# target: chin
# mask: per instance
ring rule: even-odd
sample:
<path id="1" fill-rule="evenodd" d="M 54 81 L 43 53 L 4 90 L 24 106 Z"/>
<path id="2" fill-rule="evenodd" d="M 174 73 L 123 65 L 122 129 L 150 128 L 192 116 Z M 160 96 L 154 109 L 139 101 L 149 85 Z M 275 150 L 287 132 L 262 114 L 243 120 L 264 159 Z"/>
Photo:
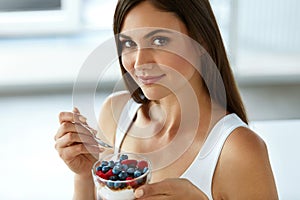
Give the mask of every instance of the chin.
<path id="1" fill-rule="evenodd" d="M 141 87 L 144 94 L 147 98 L 147 99 L 152 100 L 158 100 L 162 99 L 167 96 L 171 94 L 171 91 L 163 87 L 158 87 L 160 88 L 154 87 L 156 88 L 152 87 Z"/>

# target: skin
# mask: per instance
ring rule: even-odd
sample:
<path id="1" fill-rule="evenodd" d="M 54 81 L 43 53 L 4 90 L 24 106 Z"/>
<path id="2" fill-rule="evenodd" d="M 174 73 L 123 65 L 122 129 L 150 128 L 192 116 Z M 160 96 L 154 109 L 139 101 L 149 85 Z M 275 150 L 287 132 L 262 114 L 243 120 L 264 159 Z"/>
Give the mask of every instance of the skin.
<path id="1" fill-rule="evenodd" d="M 178 97 L 184 97 L 187 90 L 190 86 L 196 97 L 197 105 L 201 119 L 197 124 L 197 128 L 187 126 L 183 126 L 184 134 L 188 135 L 196 132 L 195 138 L 184 154 L 178 159 L 164 168 L 154 171 L 152 177 L 151 184 L 144 185 L 135 191 L 136 198 L 148 200 L 171 199 L 207 199 L 206 195 L 186 179 L 178 178 L 191 164 L 199 152 L 213 125 L 228 112 L 212 102 L 210 105 L 209 96 L 203 86 L 201 77 L 190 63 L 173 53 L 150 48 L 144 49 L 144 45 L 157 48 L 158 43 L 160 48 L 174 48 L 179 44 L 171 40 L 167 43 L 162 40 L 157 40 L 157 36 L 169 36 L 172 40 L 172 35 L 165 33 L 158 33 L 149 38 L 144 38 L 151 29 L 143 31 L 133 32 L 131 31 L 146 27 L 172 30 L 187 35 L 188 31 L 184 24 L 171 13 L 161 12 L 147 2 L 143 2 L 131 10 L 125 18 L 122 30 L 123 37 L 119 37 L 123 44 L 122 62 L 125 68 L 138 83 L 148 99 L 152 100 L 150 104 L 142 106 L 138 111 L 135 119 L 122 145 L 122 150 L 141 153 L 152 151 L 170 143 L 176 134 L 178 134 L 179 124 L 187 124 L 194 119 L 192 114 L 186 119 L 179 119 L 182 114 L 181 105 L 190 103 L 187 101 L 179 102 Z M 263 140 L 248 128 L 236 128 L 226 141 L 219 158 L 213 179 L 212 192 L 214 199 L 228 199 L 232 200 L 247 199 L 278 199 L 275 183 L 270 164 L 267 149 Z M 60 156 L 75 174 L 74 199 L 94 199 L 94 191 L 92 178 L 90 172 L 93 162 L 97 160 L 92 154 L 97 155 L 104 150 L 94 147 L 95 143 L 89 135 L 88 131 L 81 125 L 87 123 L 76 109 L 72 112 L 62 112 L 59 117 L 61 125 L 55 137 L 56 142 L 55 146 Z M 99 125 L 106 139 L 113 144 L 118 121 L 123 107 L 130 97 L 130 94 L 120 94 L 107 99 L 103 106 L 99 118 Z M 143 134 L 150 135 L 155 131 L 155 136 L 143 141 L 131 135 L 137 134 L 140 127 L 144 127 Z M 150 84 L 144 84 L 140 81 L 139 76 L 149 76 L 162 77 L 154 83 Z M 191 47 L 187 42 L 181 45 L 183 52 Z M 194 104 L 192 108 L 186 107 L 190 113 L 195 109 Z M 199 56 L 195 50 L 195 54 L 191 53 L 191 58 Z M 89 150 L 83 144 L 88 144 Z"/>

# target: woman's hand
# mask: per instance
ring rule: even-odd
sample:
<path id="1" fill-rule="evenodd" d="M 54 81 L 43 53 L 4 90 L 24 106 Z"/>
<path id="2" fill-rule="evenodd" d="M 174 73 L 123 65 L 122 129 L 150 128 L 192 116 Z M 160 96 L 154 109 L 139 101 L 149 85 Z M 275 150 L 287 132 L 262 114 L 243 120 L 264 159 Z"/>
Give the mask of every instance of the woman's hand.
<path id="1" fill-rule="evenodd" d="M 87 127 L 86 118 L 79 114 L 78 109 L 74 108 L 73 112 L 60 112 L 59 117 L 60 126 L 55 138 L 56 143 L 55 147 L 58 152 L 60 156 L 71 170 L 77 174 L 83 177 L 87 177 L 91 176 L 91 170 L 93 165 L 98 158 L 100 152 L 105 151 L 99 147 L 96 142 L 93 138 L 90 132 L 85 126 Z"/>
<path id="2" fill-rule="evenodd" d="M 138 188 L 135 192 L 135 196 L 137 199 L 148 200 L 180 200 L 184 199 L 195 200 L 206 200 L 208 199 L 204 193 L 195 186 L 189 181 L 186 179 L 175 178 L 173 179 L 167 179 L 163 181 L 157 183 L 149 184 L 144 185 Z"/>

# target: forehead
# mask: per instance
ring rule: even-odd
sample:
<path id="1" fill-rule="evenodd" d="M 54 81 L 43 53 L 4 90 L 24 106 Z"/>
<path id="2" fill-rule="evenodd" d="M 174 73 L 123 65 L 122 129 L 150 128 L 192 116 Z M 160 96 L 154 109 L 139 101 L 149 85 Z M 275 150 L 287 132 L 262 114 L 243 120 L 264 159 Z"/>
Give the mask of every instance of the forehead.
<path id="1" fill-rule="evenodd" d="M 123 21 L 123 25 L 121 29 L 121 32 L 129 32 L 136 29 L 147 28 L 155 27 L 158 28 L 173 30 L 176 32 L 180 32 L 187 35 L 188 33 L 187 29 L 185 25 L 174 13 L 161 11 L 155 7 L 150 3 L 146 1 L 141 3 L 128 12 Z"/>

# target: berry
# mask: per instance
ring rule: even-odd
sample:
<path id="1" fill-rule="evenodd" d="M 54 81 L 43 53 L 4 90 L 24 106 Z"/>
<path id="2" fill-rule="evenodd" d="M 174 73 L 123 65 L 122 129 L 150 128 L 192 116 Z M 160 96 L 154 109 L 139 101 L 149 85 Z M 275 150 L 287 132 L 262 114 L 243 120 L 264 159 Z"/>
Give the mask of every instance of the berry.
<path id="1" fill-rule="evenodd" d="M 112 171 L 112 169 L 111 169 L 104 174 L 108 177 L 110 177 L 114 175 Z"/>
<path id="2" fill-rule="evenodd" d="M 135 172 L 135 168 L 128 168 L 127 171 L 128 175 L 133 176 L 134 172 Z"/>
<path id="3" fill-rule="evenodd" d="M 125 180 L 128 176 L 127 172 L 123 171 L 121 172 L 120 172 L 118 176 L 120 180 Z"/>
<path id="4" fill-rule="evenodd" d="M 109 181 L 108 180 L 107 185 L 109 188 L 114 188 L 114 184 L 115 186 L 114 181 Z"/>
<path id="5" fill-rule="evenodd" d="M 115 162 L 113 161 L 109 161 L 107 166 L 110 166 L 108 167 L 113 168 L 115 164 Z"/>
<path id="6" fill-rule="evenodd" d="M 134 173 L 134 178 L 136 178 L 142 175 L 142 172 L 138 170 L 137 169 Z"/>
<path id="7" fill-rule="evenodd" d="M 138 179 L 136 180 L 136 184 L 139 184 L 137 185 L 142 184 L 143 184 L 144 180 L 144 178 L 142 179 Z"/>
<path id="8" fill-rule="evenodd" d="M 103 166 L 102 168 L 102 172 L 106 173 L 107 172 L 110 170 L 110 167 L 106 165 L 107 166 Z"/>
<path id="9" fill-rule="evenodd" d="M 98 176 L 104 179 L 108 179 L 107 175 L 101 171 L 97 171 L 96 174 Z"/>
<path id="10" fill-rule="evenodd" d="M 120 188 L 122 184 L 120 184 L 122 183 L 117 181 L 115 182 L 114 183 L 114 188 L 116 189 Z"/>
<path id="11" fill-rule="evenodd" d="M 138 162 L 136 161 L 138 160 L 130 160 L 126 159 L 128 160 L 123 160 L 122 159 L 121 164 L 123 164 L 134 167 L 136 166 Z"/>
<path id="12" fill-rule="evenodd" d="M 127 177 L 126 180 L 130 182 L 127 182 L 127 185 L 133 187 L 137 185 L 135 181 L 131 181 L 134 179 L 131 177 Z"/>
<path id="13" fill-rule="evenodd" d="M 114 166 L 112 170 L 113 174 L 118 175 L 122 170 L 123 169 L 119 166 Z"/>
<path id="14" fill-rule="evenodd" d="M 124 154 L 121 155 L 119 160 L 122 161 L 128 159 L 128 155 Z"/>
<path id="15" fill-rule="evenodd" d="M 114 161 L 115 160 L 106 161 L 102 161 L 100 165 L 96 169 L 96 175 L 102 178 L 107 180 L 106 184 L 108 188 L 115 189 L 121 189 L 126 187 L 129 186 L 132 188 L 136 188 L 145 183 L 147 177 L 141 178 L 142 175 L 148 172 L 149 168 L 148 163 L 144 160 L 140 160 L 129 159 L 128 155 L 124 154 L 122 154 L 119 159 L 120 160 Z M 125 181 L 126 179 L 127 183 L 123 183 L 122 181 Z M 139 179 L 134 179 L 137 178 Z"/>
<path id="16" fill-rule="evenodd" d="M 99 165 L 96 169 L 96 171 L 101 171 L 102 169 L 101 165 L 100 167 Z"/>
<path id="17" fill-rule="evenodd" d="M 129 181 L 134 179 L 131 177 L 127 177 L 126 180 L 128 181 L 129 179 Z"/>
<path id="18" fill-rule="evenodd" d="M 112 176 L 111 177 L 110 175 L 109 180 L 113 181 L 117 181 L 118 179 L 119 178 L 115 175 Z"/>
<path id="19" fill-rule="evenodd" d="M 148 171 L 148 167 L 145 167 L 142 172 L 144 174 Z"/>
<path id="20" fill-rule="evenodd" d="M 137 168 L 141 170 L 142 170 L 146 167 L 148 167 L 148 163 L 146 161 L 142 160 L 143 161 L 139 161 L 137 164 Z"/>
<path id="21" fill-rule="evenodd" d="M 128 167 L 129 169 L 128 165 L 123 164 L 122 163 L 121 168 L 123 171 L 127 171 Z"/>
<path id="22" fill-rule="evenodd" d="M 108 164 L 108 162 L 106 161 L 102 161 L 100 166 L 103 167 L 103 166 L 107 166 Z"/>

